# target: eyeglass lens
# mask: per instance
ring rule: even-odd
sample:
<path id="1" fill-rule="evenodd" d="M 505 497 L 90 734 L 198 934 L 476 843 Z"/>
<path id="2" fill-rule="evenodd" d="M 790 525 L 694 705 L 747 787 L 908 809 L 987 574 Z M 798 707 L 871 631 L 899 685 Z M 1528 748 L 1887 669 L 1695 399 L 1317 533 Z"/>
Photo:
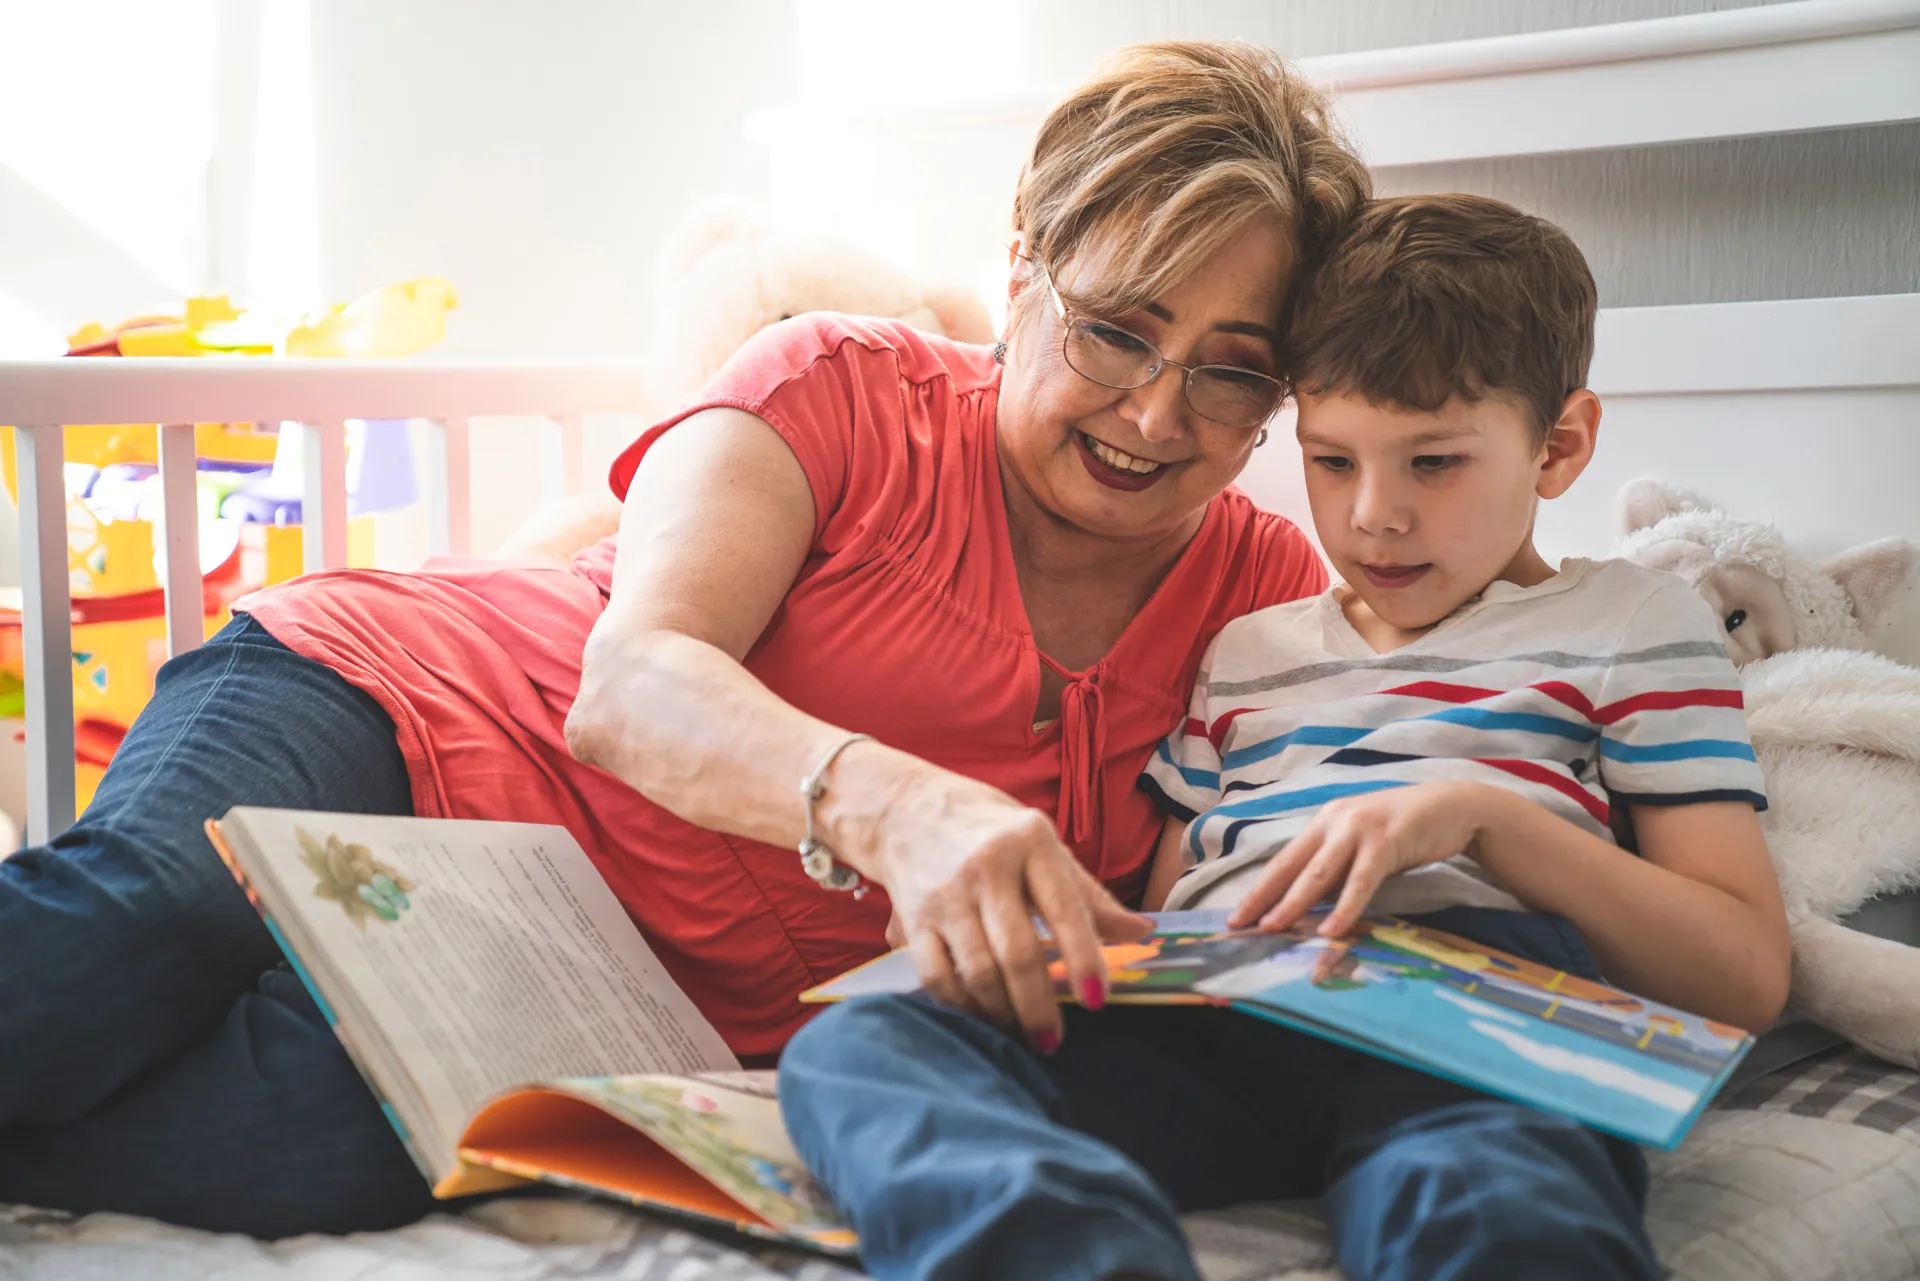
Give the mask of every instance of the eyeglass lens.
<path id="1" fill-rule="evenodd" d="M 1151 381 L 1162 358 L 1154 346 L 1122 329 L 1075 316 L 1066 327 L 1064 352 L 1070 368 L 1093 381 L 1117 389 L 1134 389 Z M 1204 365 L 1193 370 L 1185 379 L 1185 399 L 1194 412 L 1223 425 L 1251 427 L 1261 424 L 1277 410 L 1285 392 L 1279 383 L 1256 372 L 1223 365 Z"/>

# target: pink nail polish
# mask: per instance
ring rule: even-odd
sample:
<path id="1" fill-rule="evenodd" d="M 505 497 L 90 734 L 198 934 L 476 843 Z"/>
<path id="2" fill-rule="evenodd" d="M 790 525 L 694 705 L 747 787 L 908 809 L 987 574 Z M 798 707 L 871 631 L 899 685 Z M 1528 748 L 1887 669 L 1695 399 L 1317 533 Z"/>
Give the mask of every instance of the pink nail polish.
<path id="1" fill-rule="evenodd" d="M 1083 1005 L 1089 1010 L 1097 1011 L 1103 1008 L 1106 1001 L 1106 993 L 1099 979 L 1089 976 L 1083 980 L 1081 992 Z"/>
<path id="2" fill-rule="evenodd" d="M 1048 1030 L 1042 1030 L 1032 1034 L 1032 1042 L 1036 1050 L 1043 1055 L 1051 1056 L 1057 1051 L 1060 1039 L 1058 1033 Z"/>

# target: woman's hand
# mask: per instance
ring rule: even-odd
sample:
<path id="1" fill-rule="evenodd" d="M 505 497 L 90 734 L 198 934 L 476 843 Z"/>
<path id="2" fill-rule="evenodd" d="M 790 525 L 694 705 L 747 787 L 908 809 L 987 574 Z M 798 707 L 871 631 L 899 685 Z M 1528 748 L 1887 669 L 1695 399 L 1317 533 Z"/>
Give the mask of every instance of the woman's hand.
<path id="1" fill-rule="evenodd" d="M 1062 1023 L 1035 916 L 1042 918 L 1058 947 L 1073 993 L 1090 1009 L 1104 1005 L 1108 981 L 1100 941 L 1131 941 L 1150 930 L 1149 921 L 1121 907 L 1061 842 L 1046 815 L 985 784 L 928 765 L 901 782 L 881 818 L 875 872 L 890 894 L 896 915 L 888 933 L 905 937 L 924 987 L 937 998 L 1008 1027 L 1019 1027 L 1036 1049 L 1049 1054 L 1060 1044 Z"/>
<path id="2" fill-rule="evenodd" d="M 1492 810 L 1512 795 L 1487 783 L 1449 781 L 1409 785 L 1333 801 L 1320 808 L 1304 829 L 1272 859 L 1249 894 L 1232 913 L 1228 923 L 1239 929 L 1256 922 L 1265 930 L 1282 930 L 1339 886 L 1339 900 L 1318 929 L 1323 936 L 1337 937 L 1350 928 L 1388 877 L 1470 851 Z"/>

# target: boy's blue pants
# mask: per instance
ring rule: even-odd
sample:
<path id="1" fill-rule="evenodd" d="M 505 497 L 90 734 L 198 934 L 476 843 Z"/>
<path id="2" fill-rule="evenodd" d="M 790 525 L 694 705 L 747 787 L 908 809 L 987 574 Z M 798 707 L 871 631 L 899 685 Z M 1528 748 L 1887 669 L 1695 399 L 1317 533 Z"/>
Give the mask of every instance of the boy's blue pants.
<path id="1" fill-rule="evenodd" d="M 865 999 L 828 1009 L 790 1044 L 781 1062 L 782 1105 L 799 1150 L 860 1231 L 864 1263 L 880 1281 L 1109 1277 L 1197 1278 L 1175 1213 L 1255 1200 L 1321 1195 L 1341 1267 L 1352 1281 L 1579 1281 L 1662 1276 L 1642 1224 L 1648 1170 L 1639 1148 L 1580 1126 L 1234 1011 L 1193 1007 L 1116 1007 L 1097 1014 L 1069 1007 L 1064 1045 L 1053 1058 L 1039 1057 L 1016 1038 L 922 996 Z M 1460 908 L 1415 919 L 1572 972 L 1598 977 L 1580 936 L 1561 918 Z"/>

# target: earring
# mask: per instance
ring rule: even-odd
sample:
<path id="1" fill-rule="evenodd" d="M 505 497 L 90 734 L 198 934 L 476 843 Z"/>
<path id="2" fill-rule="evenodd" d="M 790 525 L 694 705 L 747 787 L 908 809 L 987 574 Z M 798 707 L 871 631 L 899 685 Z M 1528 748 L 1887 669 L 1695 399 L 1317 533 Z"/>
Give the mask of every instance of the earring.
<path id="1" fill-rule="evenodd" d="M 998 364 L 1004 365 L 1007 351 L 1007 343 L 1002 339 L 994 344 L 991 355 L 994 362 Z"/>
<path id="2" fill-rule="evenodd" d="M 1267 441 L 1269 437 L 1269 429 L 1263 426 L 1259 432 L 1254 443 L 1256 448 L 1263 446 Z"/>

